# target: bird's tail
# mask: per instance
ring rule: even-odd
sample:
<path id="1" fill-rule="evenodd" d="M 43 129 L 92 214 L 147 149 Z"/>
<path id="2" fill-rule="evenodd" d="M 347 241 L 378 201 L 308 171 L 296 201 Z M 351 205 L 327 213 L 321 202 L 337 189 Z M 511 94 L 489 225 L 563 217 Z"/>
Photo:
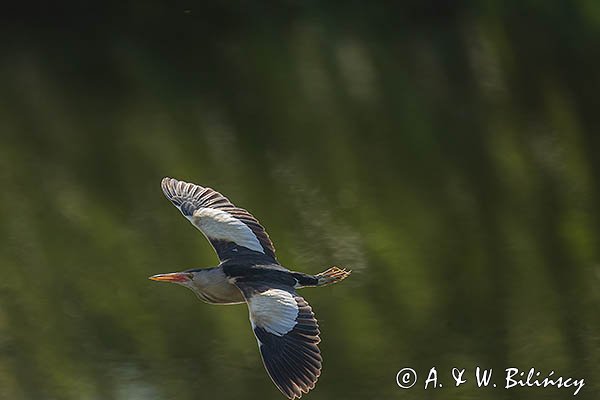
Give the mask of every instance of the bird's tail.
<path id="1" fill-rule="evenodd" d="M 318 281 L 316 286 L 324 286 L 337 283 L 343 280 L 349 276 L 352 271 L 344 268 L 339 268 L 334 266 L 320 273 L 315 275 Z"/>

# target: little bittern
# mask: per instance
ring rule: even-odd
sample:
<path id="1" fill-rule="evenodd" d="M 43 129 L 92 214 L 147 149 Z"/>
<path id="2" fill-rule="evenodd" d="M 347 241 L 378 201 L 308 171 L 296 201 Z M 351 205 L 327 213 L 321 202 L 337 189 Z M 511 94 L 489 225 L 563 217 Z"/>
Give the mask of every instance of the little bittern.
<path id="1" fill-rule="evenodd" d="M 176 283 L 192 290 L 202 301 L 212 304 L 247 304 L 252 328 L 256 337 L 265 368 L 277 388 L 290 399 L 298 398 L 313 388 L 321 372 L 322 358 L 318 347 L 320 331 L 311 307 L 305 299 L 297 294 L 296 290 L 306 287 L 319 287 L 338 282 L 346 278 L 351 271 L 334 267 L 315 275 L 291 271 L 281 265 L 276 258 L 274 246 L 265 230 L 249 212 L 235 206 L 224 196 L 212 189 L 165 177 L 162 182 L 162 190 L 166 196 L 194 226 L 202 232 L 214 247 L 220 262 L 218 267 L 188 270 L 181 272 L 153 275 L 152 280 Z"/>

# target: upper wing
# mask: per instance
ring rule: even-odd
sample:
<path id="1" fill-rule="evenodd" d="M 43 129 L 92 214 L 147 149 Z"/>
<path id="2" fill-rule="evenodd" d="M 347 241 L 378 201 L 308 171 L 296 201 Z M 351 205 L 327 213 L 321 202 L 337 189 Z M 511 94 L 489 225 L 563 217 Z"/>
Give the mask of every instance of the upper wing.
<path id="1" fill-rule="evenodd" d="M 310 306 L 304 299 L 296 294 L 292 288 L 275 288 L 255 283 L 243 282 L 235 282 L 245 296 L 249 311 L 251 324 L 258 343 L 264 365 L 271 379 L 283 394 L 290 399 L 300 398 L 303 394 L 314 388 L 321 371 L 322 359 L 317 345 L 320 341 L 318 325 Z"/>
<path id="2" fill-rule="evenodd" d="M 223 260 L 233 257 L 246 249 L 263 254 L 275 259 L 275 249 L 265 230 L 253 216 L 245 210 L 235 206 L 225 197 L 212 189 L 166 177 L 162 181 L 161 186 L 165 195 L 182 213 L 186 218 L 206 236 L 215 249 L 219 258 Z"/>

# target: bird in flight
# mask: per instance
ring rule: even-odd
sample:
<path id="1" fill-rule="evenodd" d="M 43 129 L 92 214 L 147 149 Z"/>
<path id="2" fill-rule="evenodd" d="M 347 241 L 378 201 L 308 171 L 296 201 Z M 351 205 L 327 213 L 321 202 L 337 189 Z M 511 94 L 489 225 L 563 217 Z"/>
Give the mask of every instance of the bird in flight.
<path id="1" fill-rule="evenodd" d="M 306 287 L 318 287 L 336 283 L 348 277 L 351 271 L 334 267 L 315 275 L 291 271 L 281 265 L 276 258 L 274 247 L 266 231 L 248 211 L 235 206 L 223 195 L 212 189 L 166 177 L 162 181 L 162 189 L 165 195 L 196 228 L 200 230 L 212 245 L 220 261 L 218 267 L 195 269 L 151 276 L 151 280 L 175 283 L 191 289 L 202 301 L 212 304 L 247 304 L 252 328 L 258 343 L 264 366 L 275 385 L 289 399 L 299 398 L 313 388 L 321 372 L 322 358 L 318 347 L 320 331 L 311 307 L 295 290 Z"/>

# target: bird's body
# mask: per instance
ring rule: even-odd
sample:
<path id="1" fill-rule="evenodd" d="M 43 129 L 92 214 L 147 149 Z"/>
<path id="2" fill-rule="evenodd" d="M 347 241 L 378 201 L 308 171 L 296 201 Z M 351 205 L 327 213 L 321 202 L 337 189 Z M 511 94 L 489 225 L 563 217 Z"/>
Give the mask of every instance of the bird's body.
<path id="1" fill-rule="evenodd" d="M 221 262 L 218 266 L 211 268 L 193 269 L 175 273 L 154 275 L 150 279 L 175 283 L 190 288 L 202 301 L 212 304 L 230 305 L 244 303 L 248 305 L 251 325 L 258 342 L 264 365 L 276 386 L 290 399 L 298 398 L 314 387 L 321 371 L 321 357 L 318 345 L 320 339 L 318 325 L 310 306 L 295 290 L 303 288 L 323 286 L 341 281 L 349 275 L 350 271 L 333 267 L 317 275 L 291 271 L 281 265 L 275 257 L 275 249 L 265 230 L 252 215 L 245 210 L 235 206 L 221 194 L 211 189 L 165 177 L 162 182 L 163 192 L 191 223 L 203 233 L 212 244 Z"/>
<path id="2" fill-rule="evenodd" d="M 199 298 L 206 303 L 227 305 L 245 303 L 246 301 L 235 282 L 254 281 L 267 282 L 284 286 L 290 286 L 296 289 L 308 286 L 318 286 L 318 278 L 304 274 L 290 271 L 278 264 L 270 263 L 266 260 L 256 260 L 235 259 L 228 260 L 213 268 L 192 269 L 184 272 L 194 272 L 191 284 Z"/>

